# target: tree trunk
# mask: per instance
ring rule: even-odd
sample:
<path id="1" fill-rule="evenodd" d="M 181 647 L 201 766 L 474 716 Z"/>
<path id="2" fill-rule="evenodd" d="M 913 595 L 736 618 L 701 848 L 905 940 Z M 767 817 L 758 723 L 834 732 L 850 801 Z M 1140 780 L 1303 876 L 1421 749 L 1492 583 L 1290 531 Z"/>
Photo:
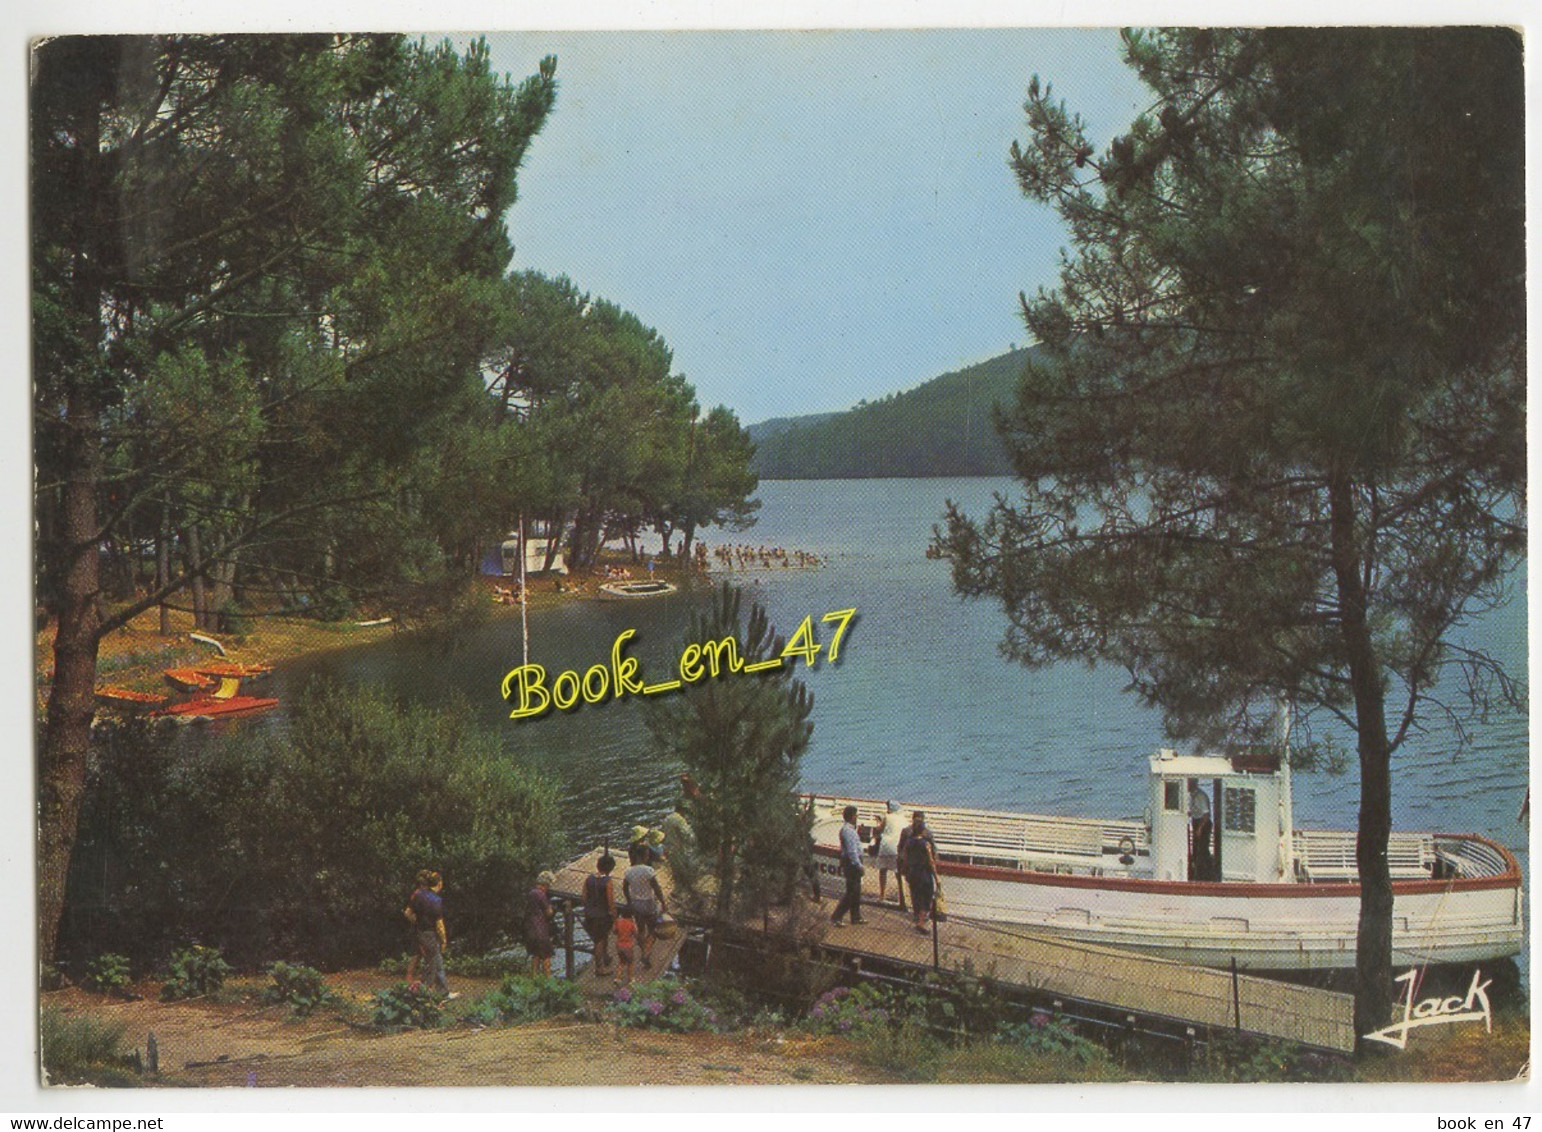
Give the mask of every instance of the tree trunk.
<path id="1" fill-rule="evenodd" d="M 558 511 L 545 517 L 545 528 L 548 540 L 545 561 L 543 569 L 549 572 L 553 567 L 560 552 L 566 528 L 566 517 L 564 512 Z M 576 560 L 573 565 L 577 565 Z"/>
<path id="2" fill-rule="evenodd" d="M 717 871 L 718 889 L 715 907 L 715 918 L 720 921 L 726 921 L 731 910 L 735 887 L 733 863 L 735 854 L 735 847 L 732 839 L 726 839 L 719 847 L 717 855 Z"/>
<path id="3" fill-rule="evenodd" d="M 156 542 L 156 586 L 158 591 L 165 589 L 170 580 L 170 546 L 169 507 L 163 507 L 161 520 L 158 526 Z M 159 630 L 162 636 L 171 635 L 170 608 L 164 598 L 159 605 Z"/>
<path id="4" fill-rule="evenodd" d="M 1330 484 L 1330 524 L 1333 565 L 1338 591 L 1341 635 L 1345 646 L 1355 702 L 1361 791 L 1357 841 L 1357 860 L 1361 901 L 1357 940 L 1354 1020 L 1356 1035 L 1365 1035 L 1386 1024 L 1392 1009 L 1392 924 L 1393 898 L 1387 850 L 1391 826 L 1390 745 L 1387 737 L 1383 681 L 1367 620 L 1367 587 L 1362 573 L 1363 557 L 1356 537 L 1353 486 L 1342 474 L 1335 474 Z"/>
<path id="5" fill-rule="evenodd" d="M 98 520 L 96 495 L 101 461 L 98 413 L 88 394 L 77 388 L 69 396 L 67 413 L 74 450 L 64 491 L 62 540 L 67 550 L 67 564 L 60 587 L 58 627 L 54 649 L 54 674 L 48 698 L 45 728 L 39 752 L 38 784 L 39 958 L 44 964 L 54 961 L 69 868 L 78 826 L 94 710 L 94 687 L 98 648 L 99 545 L 96 539 Z"/>
<path id="6" fill-rule="evenodd" d="M 187 569 L 191 584 L 191 589 L 193 616 L 193 625 L 196 630 L 204 630 L 209 628 L 206 590 L 202 567 L 201 542 L 197 523 L 188 525 L 186 534 L 187 548 Z"/>
<path id="7" fill-rule="evenodd" d="M 232 602 L 234 593 L 234 580 L 236 572 L 236 557 L 232 555 L 215 562 L 211 568 L 211 582 L 208 593 L 208 624 L 217 631 L 223 631 L 224 627 L 222 623 L 225 607 Z"/>

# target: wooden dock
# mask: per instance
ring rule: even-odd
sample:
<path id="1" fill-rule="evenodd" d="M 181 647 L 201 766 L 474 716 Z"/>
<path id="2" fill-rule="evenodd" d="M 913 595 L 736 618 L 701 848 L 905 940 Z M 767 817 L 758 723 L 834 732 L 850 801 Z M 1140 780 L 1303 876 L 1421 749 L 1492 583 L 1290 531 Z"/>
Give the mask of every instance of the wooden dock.
<path id="1" fill-rule="evenodd" d="M 739 929 L 795 936 L 817 952 L 856 968 L 876 966 L 964 971 L 1051 1004 L 1086 1006 L 1127 1016 L 1129 1024 L 1158 1021 L 1169 1027 L 1213 1031 L 1231 1030 L 1349 1053 L 1355 1048 L 1352 995 L 1156 958 L 1125 950 L 1076 942 L 1001 923 L 950 918 L 932 933 L 917 933 L 911 917 L 890 906 L 864 902 L 862 924 L 838 927 L 829 922 L 833 900 L 818 906 L 801 897 L 789 907 L 773 909 L 761 920 L 738 925 Z M 593 871 L 601 851 L 597 849 L 560 869 L 553 889 L 572 909 L 582 898 L 583 879 Z M 657 941 L 653 972 L 636 972 L 642 979 L 666 969 L 686 935 L 680 930 L 673 939 Z M 659 869 L 660 885 L 672 896 L 666 867 Z M 590 986 L 591 993 L 609 989 L 608 981 Z"/>
<path id="2" fill-rule="evenodd" d="M 603 850 L 598 848 L 557 870 L 551 892 L 563 905 L 559 922 L 567 954 L 568 975 L 575 980 L 584 993 L 593 996 L 608 996 L 616 989 L 612 976 L 597 976 L 592 963 L 580 971 L 575 969 L 573 942 L 581 912 L 584 879 L 595 871 Z M 672 937 L 656 939 L 651 950 L 651 967 L 643 969 L 639 953 L 633 969 L 633 982 L 646 982 L 669 970 L 686 938 L 685 928 L 677 925 Z M 617 866 L 613 875 L 618 901 L 621 897 L 620 885 L 625 868 L 625 849 L 611 854 L 617 858 Z M 666 865 L 658 870 L 658 878 L 668 900 L 672 900 L 674 888 Z"/>

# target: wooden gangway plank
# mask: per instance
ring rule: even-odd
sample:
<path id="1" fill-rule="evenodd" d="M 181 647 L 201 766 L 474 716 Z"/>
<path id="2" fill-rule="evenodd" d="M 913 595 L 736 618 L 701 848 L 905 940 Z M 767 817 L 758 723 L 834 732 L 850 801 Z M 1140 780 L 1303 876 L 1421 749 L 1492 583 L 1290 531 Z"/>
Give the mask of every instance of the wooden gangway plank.
<path id="1" fill-rule="evenodd" d="M 738 926 L 745 931 L 795 932 L 832 956 L 922 968 L 968 969 L 982 978 L 1034 992 L 1206 1029 L 1230 1029 L 1348 1053 L 1355 1048 L 1351 995 L 1238 973 L 1185 964 L 1115 948 L 1063 939 L 1016 925 L 952 918 L 938 926 L 935 951 L 932 935 L 916 932 L 910 916 L 876 901 L 876 869 L 869 869 L 864 880 L 864 924 L 837 928 L 828 921 L 833 901 L 817 905 L 801 895 L 793 904 Z M 575 906 L 582 898 L 583 881 L 594 869 L 602 850 L 597 849 L 558 870 L 552 892 Z M 639 982 L 667 969 L 685 936 L 680 930 L 673 939 L 656 942 L 653 971 L 634 973 Z M 583 973 L 590 993 L 609 993 L 611 983 Z M 658 870 L 661 887 L 673 905 L 672 883 L 667 864 Z"/>
<path id="2" fill-rule="evenodd" d="M 935 954 L 931 935 L 916 932 L 910 917 L 892 908 L 864 906 L 865 924 L 824 928 L 818 946 L 837 955 L 958 971 L 965 969 L 998 983 L 1210 1029 L 1231 1029 L 1348 1053 L 1354 1049 L 1353 996 L 1239 973 L 1234 986 L 1232 972 L 1178 963 L 1125 950 L 1063 939 L 1014 925 L 952 918 L 938 927 Z"/>

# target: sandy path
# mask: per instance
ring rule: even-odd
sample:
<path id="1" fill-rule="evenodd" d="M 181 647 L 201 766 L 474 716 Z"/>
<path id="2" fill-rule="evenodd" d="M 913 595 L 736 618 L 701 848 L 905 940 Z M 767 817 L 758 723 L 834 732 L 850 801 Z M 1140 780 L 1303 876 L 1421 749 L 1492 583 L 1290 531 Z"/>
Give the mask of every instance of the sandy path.
<path id="1" fill-rule="evenodd" d="M 286 1008 L 252 1001 L 161 1003 L 150 998 L 128 1003 L 70 989 L 43 995 L 43 1006 L 125 1024 L 124 1048 L 144 1050 L 149 1032 L 157 1037 L 161 1084 L 189 1086 L 325 1087 L 434 1085 L 457 1086 L 828 1084 L 879 1080 L 874 1075 L 826 1051 L 822 1042 L 768 1034 L 680 1034 L 620 1029 L 609 1024 L 558 1018 L 521 1026 L 382 1033 L 345 1023 L 329 1011 L 305 1020 L 291 1018 Z M 353 997 L 367 993 L 367 985 L 388 980 L 371 975 L 329 978 L 329 983 Z M 456 984 L 469 995 L 486 988 L 469 979 Z"/>

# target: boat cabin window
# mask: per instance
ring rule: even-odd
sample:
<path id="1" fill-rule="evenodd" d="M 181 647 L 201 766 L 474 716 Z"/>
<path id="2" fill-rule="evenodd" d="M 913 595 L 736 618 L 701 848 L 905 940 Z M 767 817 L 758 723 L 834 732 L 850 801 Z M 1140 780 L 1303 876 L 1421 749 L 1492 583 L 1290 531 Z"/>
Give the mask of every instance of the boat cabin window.
<path id="1" fill-rule="evenodd" d="M 1256 791 L 1249 787 L 1235 787 L 1227 786 L 1224 790 L 1224 808 L 1223 819 L 1224 829 L 1232 832 L 1251 833 L 1255 831 L 1256 812 Z"/>
<path id="2" fill-rule="evenodd" d="M 1164 784 L 1164 810 L 1175 812 L 1182 809 L 1182 796 L 1181 783 L 1176 780 L 1166 780 Z"/>

